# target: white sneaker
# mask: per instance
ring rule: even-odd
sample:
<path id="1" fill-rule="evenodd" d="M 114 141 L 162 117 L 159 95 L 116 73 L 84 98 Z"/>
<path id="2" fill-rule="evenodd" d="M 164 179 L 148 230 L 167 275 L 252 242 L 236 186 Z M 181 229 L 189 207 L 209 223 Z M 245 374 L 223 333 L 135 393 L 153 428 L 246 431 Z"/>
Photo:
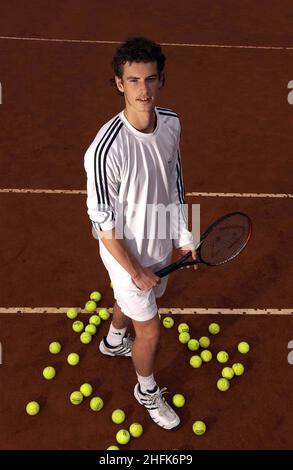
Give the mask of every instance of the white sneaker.
<path id="1" fill-rule="evenodd" d="M 150 416 L 155 423 L 161 427 L 168 430 L 173 428 L 179 425 L 180 421 L 179 417 L 167 402 L 163 396 L 167 391 L 166 387 L 161 389 L 160 390 L 158 386 L 157 389 L 154 393 L 142 393 L 140 389 L 139 383 L 137 383 L 134 389 L 134 395 L 138 402 L 146 408 Z"/>
<path id="2" fill-rule="evenodd" d="M 124 337 L 122 341 L 122 343 L 115 347 L 110 347 L 110 346 L 106 344 L 105 339 L 106 341 L 106 336 L 104 337 L 100 343 L 99 348 L 100 352 L 103 354 L 111 356 L 126 356 L 131 357 L 131 351 L 134 339 L 129 336 Z"/>

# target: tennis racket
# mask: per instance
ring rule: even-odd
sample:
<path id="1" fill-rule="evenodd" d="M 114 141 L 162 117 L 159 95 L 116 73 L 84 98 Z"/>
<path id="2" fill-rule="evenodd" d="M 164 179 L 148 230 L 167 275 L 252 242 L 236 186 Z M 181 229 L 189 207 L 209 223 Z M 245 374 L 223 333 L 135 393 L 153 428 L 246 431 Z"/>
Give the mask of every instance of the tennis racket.
<path id="1" fill-rule="evenodd" d="M 241 212 L 234 212 L 226 214 L 218 219 L 212 224 L 207 229 L 202 235 L 198 246 L 196 250 L 196 260 L 191 259 L 191 251 L 175 262 L 154 273 L 161 278 L 182 267 L 203 263 L 209 266 L 218 266 L 230 261 L 240 254 L 250 240 L 252 232 L 252 223 L 250 218 L 245 214 Z"/>

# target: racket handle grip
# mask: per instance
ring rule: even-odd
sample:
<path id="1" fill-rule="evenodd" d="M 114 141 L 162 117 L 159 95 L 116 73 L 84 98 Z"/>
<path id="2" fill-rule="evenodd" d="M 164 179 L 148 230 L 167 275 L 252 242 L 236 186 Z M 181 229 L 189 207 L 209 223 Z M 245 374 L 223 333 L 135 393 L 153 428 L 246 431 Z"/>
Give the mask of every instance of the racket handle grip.
<path id="1" fill-rule="evenodd" d="M 189 252 L 178 260 L 171 264 L 155 272 L 156 275 L 161 278 L 173 272 L 181 267 L 182 267 L 182 263 L 188 259 L 191 254 L 191 251 L 189 251 Z"/>

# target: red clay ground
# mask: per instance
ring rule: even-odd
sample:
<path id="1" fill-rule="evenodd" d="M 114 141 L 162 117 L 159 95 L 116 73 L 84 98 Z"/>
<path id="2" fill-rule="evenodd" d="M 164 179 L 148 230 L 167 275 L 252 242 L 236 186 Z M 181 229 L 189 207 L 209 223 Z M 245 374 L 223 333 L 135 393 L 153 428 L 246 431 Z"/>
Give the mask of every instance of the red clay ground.
<path id="1" fill-rule="evenodd" d="M 176 316 L 176 323 L 187 320 L 195 337 L 206 334 L 209 322 L 217 320 L 223 332 L 212 341 L 212 352 L 227 348 L 233 360 L 241 360 L 235 348 L 239 340 L 247 339 L 252 345 L 251 353 L 243 359 L 248 371 L 225 393 L 218 392 L 215 385 L 221 367 L 214 361 L 199 370 L 192 370 L 188 364 L 189 352 L 178 342 L 175 330 L 163 331 L 158 360 L 158 380 L 161 386 L 168 386 L 170 393 L 180 392 L 186 395 L 187 404 L 180 412 L 182 426 L 174 432 L 165 432 L 152 423 L 132 396 L 135 376 L 130 360 L 101 357 L 96 345 L 108 328 L 103 323 L 93 344 L 83 347 L 71 329 L 71 322 L 62 314 L 5 314 L 0 315 L 0 325 L 3 360 L 0 370 L 1 402 L 0 449 L 104 449 L 113 442 L 117 428 L 110 420 L 111 410 L 120 406 L 127 411 L 127 424 L 140 420 L 146 429 L 143 438 L 129 442 L 128 449 L 292 449 L 292 365 L 287 364 L 288 343 L 292 338 L 292 316 Z M 180 47 L 172 45 L 163 47 L 168 57 L 166 85 L 159 104 L 178 110 L 182 123 L 182 157 L 187 192 L 223 192 L 292 193 L 290 150 L 293 144 L 291 107 L 287 103 L 287 85 L 291 78 L 292 50 Z M 122 101 L 107 83 L 111 74 L 110 63 L 116 44 L 33 42 L 1 39 L 0 44 L 0 78 L 3 96 L 0 133 L 1 188 L 85 189 L 83 154 L 99 127 L 121 109 Z M 132 34 L 145 34 L 160 42 L 292 47 L 291 22 L 292 2 L 226 2 L 221 8 L 208 1 L 184 2 L 148 2 L 143 8 L 121 0 L 112 2 L 53 1 L 39 9 L 39 2 L 12 1 L 1 7 L 0 36 L 8 36 L 121 41 Z M 103 291 L 103 306 L 112 306 L 112 293 L 106 273 L 97 256 L 97 244 L 91 237 L 84 195 L 30 194 L 0 193 L 0 307 L 46 307 L 83 306 L 91 290 Z M 159 307 L 248 308 L 292 308 L 292 199 L 187 197 L 187 202 L 201 204 L 202 228 L 227 211 L 242 210 L 252 217 L 255 233 L 247 250 L 233 263 L 218 269 L 201 268 L 192 278 L 187 270 L 171 276 L 168 290 Z M 88 410 L 88 403 L 73 408 L 68 399 L 70 392 L 85 380 L 93 382 L 96 393 L 105 398 L 105 407 L 98 415 Z M 190 431 L 194 419 L 206 419 L 209 431 L 199 439 Z M 43 412 L 31 419 L 24 412 L 25 403 L 39 398 Z M 50 357 L 47 349 L 50 341 L 60 338 L 65 346 L 60 358 Z M 53 360 L 58 370 L 57 378 L 49 383 L 42 378 L 42 369 Z M 70 368 L 65 361 L 65 355 L 74 350 L 82 352 L 81 366 Z M 115 26 L 113 13 L 119 11 L 119 22 Z"/>

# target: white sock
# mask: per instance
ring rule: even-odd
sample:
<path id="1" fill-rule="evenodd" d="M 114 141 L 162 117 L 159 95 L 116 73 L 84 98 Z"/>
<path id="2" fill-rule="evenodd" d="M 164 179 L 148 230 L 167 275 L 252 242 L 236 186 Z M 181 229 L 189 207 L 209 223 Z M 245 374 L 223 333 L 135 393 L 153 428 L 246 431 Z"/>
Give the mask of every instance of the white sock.
<path id="1" fill-rule="evenodd" d="M 154 378 L 154 375 L 152 374 L 149 376 L 145 377 L 140 375 L 136 372 L 138 380 L 140 387 L 142 393 L 146 393 L 148 391 L 152 391 L 156 388 L 157 384 Z"/>
<path id="2" fill-rule="evenodd" d="M 106 338 L 106 340 L 109 345 L 114 347 L 120 345 L 122 342 L 123 338 L 125 335 L 127 328 L 127 327 L 120 329 L 115 328 L 112 323 L 111 323 L 108 334 Z"/>

